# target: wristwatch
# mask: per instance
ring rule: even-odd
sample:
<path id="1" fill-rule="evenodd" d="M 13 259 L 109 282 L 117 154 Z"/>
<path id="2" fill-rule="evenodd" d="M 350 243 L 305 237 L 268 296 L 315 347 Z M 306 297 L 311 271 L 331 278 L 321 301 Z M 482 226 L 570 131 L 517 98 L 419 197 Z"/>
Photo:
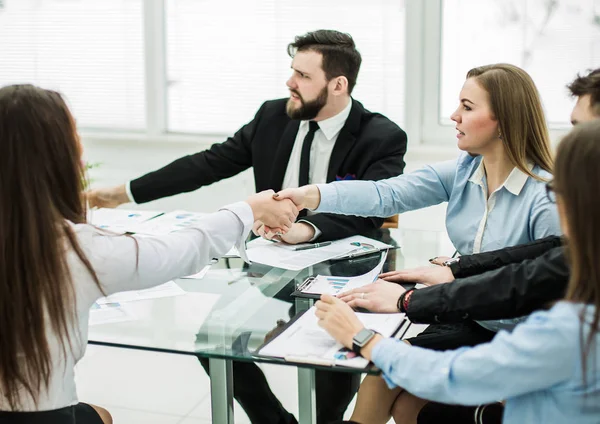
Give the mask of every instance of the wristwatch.
<path id="1" fill-rule="evenodd" d="M 456 272 L 458 271 L 458 267 L 460 259 L 460 257 L 455 257 L 457 258 L 452 258 L 448 260 L 443 262 L 443 266 L 449 267 L 452 273 L 456 276 Z"/>
<path id="2" fill-rule="evenodd" d="M 353 338 L 352 349 L 355 354 L 361 355 L 361 349 L 378 333 L 373 330 L 364 328 L 358 332 Z"/>

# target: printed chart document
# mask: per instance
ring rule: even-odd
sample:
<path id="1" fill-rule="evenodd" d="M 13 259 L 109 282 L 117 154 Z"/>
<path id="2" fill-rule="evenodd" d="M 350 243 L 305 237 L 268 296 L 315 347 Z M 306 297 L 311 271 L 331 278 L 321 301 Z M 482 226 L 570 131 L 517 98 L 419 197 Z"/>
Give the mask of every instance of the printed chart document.
<path id="1" fill-rule="evenodd" d="M 368 364 L 368 360 L 349 351 L 331 337 L 325 330 L 318 326 L 318 319 L 315 314 L 316 308 L 313 306 L 296 320 L 291 323 L 287 329 L 258 350 L 258 356 L 265 356 L 282 358 L 289 362 L 306 363 L 329 366 L 341 366 L 357 368 L 365 368 Z M 396 333 L 399 328 L 408 323 L 404 314 L 380 314 L 356 313 L 364 326 L 380 333 L 385 337 L 390 337 Z"/>
<path id="2" fill-rule="evenodd" d="M 301 284 L 293 294 L 295 296 L 317 298 L 324 294 L 329 294 L 334 296 L 340 293 L 364 286 L 373 282 L 376 280 L 382 269 L 387 256 L 387 252 L 383 252 L 380 261 L 377 266 L 367 273 L 357 276 L 350 277 L 338 276 L 317 275 L 316 277 L 310 277 Z"/>
<path id="3" fill-rule="evenodd" d="M 285 269 L 298 271 L 321 262 L 336 258 L 344 257 L 360 250 L 361 252 L 368 248 L 371 253 L 392 248 L 393 246 L 362 236 L 354 236 L 338 240 L 326 246 L 312 249 L 297 251 L 293 250 L 295 247 L 282 242 L 274 242 L 261 238 L 256 239 L 248 243 L 246 247 L 247 256 L 250 261 Z"/>
<path id="4" fill-rule="evenodd" d="M 94 303 L 90 309 L 89 318 L 89 326 L 135 320 L 136 317 L 122 305 L 118 303 L 106 303 L 104 304 Z"/>
<path id="5" fill-rule="evenodd" d="M 169 212 L 150 220 L 131 227 L 129 231 L 137 234 L 154 235 L 166 235 L 166 234 L 193 226 L 204 217 L 209 214 L 203 213 L 191 212 L 180 210 Z"/>
<path id="6" fill-rule="evenodd" d="M 211 267 L 211 265 L 206 265 L 203 269 L 198 272 L 198 273 L 187 276 L 182 277 L 180 278 L 187 279 L 199 279 L 197 280 L 203 279 L 206 274 L 207 274 Z"/>
<path id="7" fill-rule="evenodd" d="M 161 214 L 164 212 L 157 211 L 133 210 L 105 208 L 93 209 L 88 210 L 88 222 L 89 222 L 99 228 L 118 233 L 123 234 L 127 232 L 131 232 L 131 228 L 132 228 Z"/>
<path id="8" fill-rule="evenodd" d="M 175 296 L 181 295 L 186 293 L 182 288 L 173 281 L 168 282 L 152 288 L 141 290 L 136 290 L 116 293 L 106 297 L 101 298 L 96 302 L 101 305 L 106 304 L 110 304 L 134 301 Z"/>

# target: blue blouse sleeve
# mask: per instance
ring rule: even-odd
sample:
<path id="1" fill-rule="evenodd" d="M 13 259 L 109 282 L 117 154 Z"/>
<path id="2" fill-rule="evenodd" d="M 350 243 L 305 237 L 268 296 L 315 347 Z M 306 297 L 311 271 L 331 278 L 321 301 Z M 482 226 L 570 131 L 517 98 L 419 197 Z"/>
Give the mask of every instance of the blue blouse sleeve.
<path id="1" fill-rule="evenodd" d="M 453 160 L 425 167 L 416 171 L 380 181 L 343 181 L 317 185 L 321 193 L 321 202 L 316 211 L 349 215 L 385 217 L 438 204 L 449 200 L 456 171 L 457 161 Z"/>
<path id="2" fill-rule="evenodd" d="M 512 334 L 502 331 L 489 343 L 470 348 L 441 352 L 415 347 L 394 339 L 387 339 L 374 346 L 372 361 L 383 371 L 386 382 L 391 387 L 400 386 L 415 395 L 429 400 L 453 404 L 474 405 L 496 401 L 542 389 L 568 379 L 573 373 L 573 364 L 578 363 L 578 336 L 579 321 L 577 315 L 570 306 L 558 304 L 552 311 L 535 313 L 524 323 L 516 327 Z"/>

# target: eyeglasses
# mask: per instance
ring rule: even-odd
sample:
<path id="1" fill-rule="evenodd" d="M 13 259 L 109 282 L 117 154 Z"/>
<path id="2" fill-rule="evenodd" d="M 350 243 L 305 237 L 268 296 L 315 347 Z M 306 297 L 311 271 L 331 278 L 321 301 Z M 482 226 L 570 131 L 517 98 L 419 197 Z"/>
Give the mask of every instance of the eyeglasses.
<path id="1" fill-rule="evenodd" d="M 546 191 L 546 195 L 550 202 L 552 203 L 556 203 L 556 192 L 554 187 L 552 184 L 552 182 L 548 182 L 545 186 Z"/>

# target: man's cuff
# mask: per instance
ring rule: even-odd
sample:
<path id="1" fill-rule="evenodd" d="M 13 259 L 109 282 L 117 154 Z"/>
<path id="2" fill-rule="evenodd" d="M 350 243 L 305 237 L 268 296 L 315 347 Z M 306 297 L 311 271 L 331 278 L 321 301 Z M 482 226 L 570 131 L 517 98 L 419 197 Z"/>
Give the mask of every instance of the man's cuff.
<path id="1" fill-rule="evenodd" d="M 254 221 L 254 216 L 251 208 L 247 202 L 237 202 L 232 204 L 224 206 L 219 210 L 228 210 L 236 215 L 242 224 L 243 228 L 236 244 L 240 257 L 247 263 L 251 263 L 250 262 L 247 256 L 245 242 L 252 228 Z"/>
<path id="2" fill-rule="evenodd" d="M 131 181 L 128 181 L 125 186 L 126 192 L 129 202 L 131 202 L 136 203 L 131 191 L 131 186 L 130 188 Z"/>
<path id="3" fill-rule="evenodd" d="M 306 220 L 299 220 L 298 223 L 304 223 L 308 224 L 312 226 L 314 230 L 314 234 L 312 238 L 309 240 L 307 241 L 312 242 L 321 236 L 322 232 L 312 223 Z"/>

